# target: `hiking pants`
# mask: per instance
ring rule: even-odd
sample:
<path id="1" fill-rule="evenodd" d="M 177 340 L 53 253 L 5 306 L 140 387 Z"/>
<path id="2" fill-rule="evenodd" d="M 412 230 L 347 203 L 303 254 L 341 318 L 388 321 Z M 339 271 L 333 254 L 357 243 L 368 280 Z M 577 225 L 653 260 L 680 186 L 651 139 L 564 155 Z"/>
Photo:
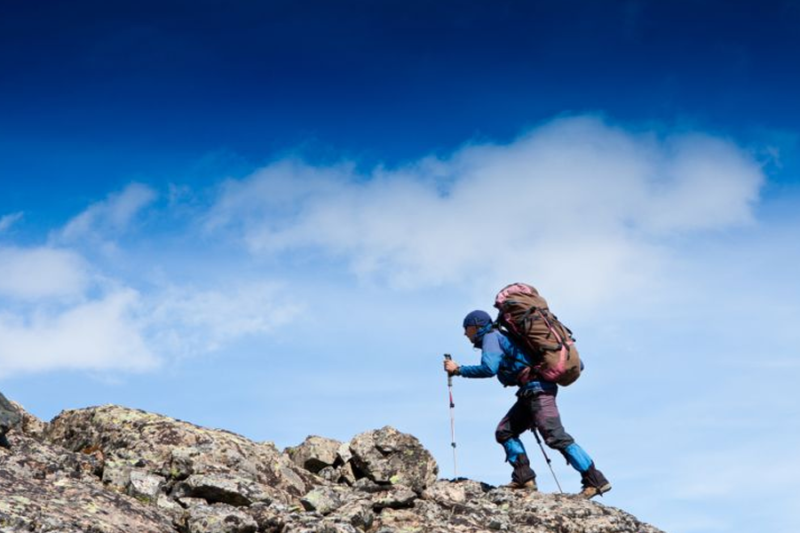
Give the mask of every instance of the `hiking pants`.
<path id="1" fill-rule="evenodd" d="M 572 466 L 586 479 L 587 473 L 592 478 L 595 471 L 592 459 L 588 455 L 565 430 L 562 424 L 556 402 L 556 395 L 551 393 L 527 391 L 518 393 L 518 400 L 496 427 L 496 440 L 505 448 L 507 460 L 515 468 L 511 478 L 519 484 L 536 477 L 531 468 L 522 442 L 519 437 L 526 429 L 538 430 L 549 447 L 559 451 Z"/>

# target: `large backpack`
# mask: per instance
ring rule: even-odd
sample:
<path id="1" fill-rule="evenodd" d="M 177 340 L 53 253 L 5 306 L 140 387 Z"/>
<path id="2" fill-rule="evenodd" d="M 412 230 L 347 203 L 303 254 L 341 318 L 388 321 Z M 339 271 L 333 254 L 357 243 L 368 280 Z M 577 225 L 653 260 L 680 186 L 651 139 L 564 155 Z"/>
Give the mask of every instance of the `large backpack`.
<path id="1" fill-rule="evenodd" d="M 545 380 L 555 382 L 566 387 L 579 378 L 581 370 L 581 363 L 571 331 L 565 326 L 550 311 L 546 301 L 533 286 L 521 283 L 515 283 L 507 286 L 498 293 L 495 300 L 495 306 L 499 311 L 498 322 L 522 348 L 531 359 L 533 373 Z"/>

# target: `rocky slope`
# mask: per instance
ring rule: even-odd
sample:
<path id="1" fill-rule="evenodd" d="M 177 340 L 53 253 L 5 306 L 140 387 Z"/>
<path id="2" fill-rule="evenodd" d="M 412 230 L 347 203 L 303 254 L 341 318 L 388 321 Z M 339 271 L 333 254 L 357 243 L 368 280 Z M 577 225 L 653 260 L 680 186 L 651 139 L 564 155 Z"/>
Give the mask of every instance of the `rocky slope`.
<path id="1" fill-rule="evenodd" d="M 312 533 L 401 533 L 503 531 L 541 533 L 659 533 L 657 529 L 620 510 L 568 496 L 536 493 L 528 494 L 466 480 L 455 482 L 437 479 L 438 467 L 429 452 L 413 437 L 389 427 L 356 435 L 349 443 L 313 436 L 297 446 L 280 452 L 272 443 L 257 443 L 229 432 L 204 428 L 163 416 L 116 406 L 104 406 L 63 412 L 48 425 L 23 412 L 23 422 L 9 433 L 10 451 L 0 447 L 0 531 L 122 533 Z"/>

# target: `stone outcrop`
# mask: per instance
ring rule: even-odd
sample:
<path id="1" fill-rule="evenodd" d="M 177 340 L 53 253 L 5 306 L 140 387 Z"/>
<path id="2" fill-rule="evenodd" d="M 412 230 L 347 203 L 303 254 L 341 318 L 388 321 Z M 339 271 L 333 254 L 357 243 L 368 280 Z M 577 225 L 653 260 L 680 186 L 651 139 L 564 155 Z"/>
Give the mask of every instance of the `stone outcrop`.
<path id="1" fill-rule="evenodd" d="M 354 437 L 349 445 L 355 470 L 378 484 L 404 485 L 419 493 L 436 480 L 438 472 L 438 468 L 431 454 L 413 436 L 401 433 L 390 427 L 385 427 L 379 430 L 363 433 Z"/>
<path id="2" fill-rule="evenodd" d="M 173 521 L 157 508 L 125 495 L 106 489 L 97 477 L 99 466 L 96 458 L 91 455 L 71 452 L 60 447 L 46 444 L 26 435 L 13 432 L 8 436 L 13 450 L 0 449 L 0 531 L 69 532 L 128 533 L 132 531 L 147 533 L 174 531 Z"/>
<path id="3" fill-rule="evenodd" d="M 114 405 L 61 412 L 51 423 L 44 423 L 21 410 L 21 422 L 8 433 L 11 449 L 0 448 L 0 532 L 97 533 L 400 533 L 508 531 L 526 533 L 659 533 L 657 529 L 620 510 L 567 495 L 529 494 L 467 480 L 453 481 L 437 480 L 437 466 L 430 453 L 412 436 L 388 427 L 363 433 L 346 442 L 314 436 L 280 453 L 271 443 L 257 443 L 230 432 L 204 428 L 163 416 Z"/>

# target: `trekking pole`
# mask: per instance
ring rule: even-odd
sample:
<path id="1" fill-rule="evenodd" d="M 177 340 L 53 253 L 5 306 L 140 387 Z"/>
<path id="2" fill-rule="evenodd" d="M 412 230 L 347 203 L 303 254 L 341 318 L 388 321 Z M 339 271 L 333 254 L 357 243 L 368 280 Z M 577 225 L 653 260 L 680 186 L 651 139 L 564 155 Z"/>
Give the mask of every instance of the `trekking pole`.
<path id="1" fill-rule="evenodd" d="M 536 427 L 531 428 L 531 429 L 542 452 L 544 456 L 550 470 L 553 476 L 557 486 L 558 486 L 559 492 L 563 494 L 563 491 L 553 469 L 551 460 L 546 453 L 539 436 Z"/>
<path id="2" fill-rule="evenodd" d="M 452 375 L 448 374 L 448 385 L 450 408 L 451 434 L 451 445 L 453 449 L 454 475 L 454 479 L 457 479 L 457 469 L 456 446 L 455 431 L 454 408 L 455 407 L 453 399 L 452 388 Z M 445 360 L 452 360 L 451 355 L 449 354 L 444 354 Z"/>

